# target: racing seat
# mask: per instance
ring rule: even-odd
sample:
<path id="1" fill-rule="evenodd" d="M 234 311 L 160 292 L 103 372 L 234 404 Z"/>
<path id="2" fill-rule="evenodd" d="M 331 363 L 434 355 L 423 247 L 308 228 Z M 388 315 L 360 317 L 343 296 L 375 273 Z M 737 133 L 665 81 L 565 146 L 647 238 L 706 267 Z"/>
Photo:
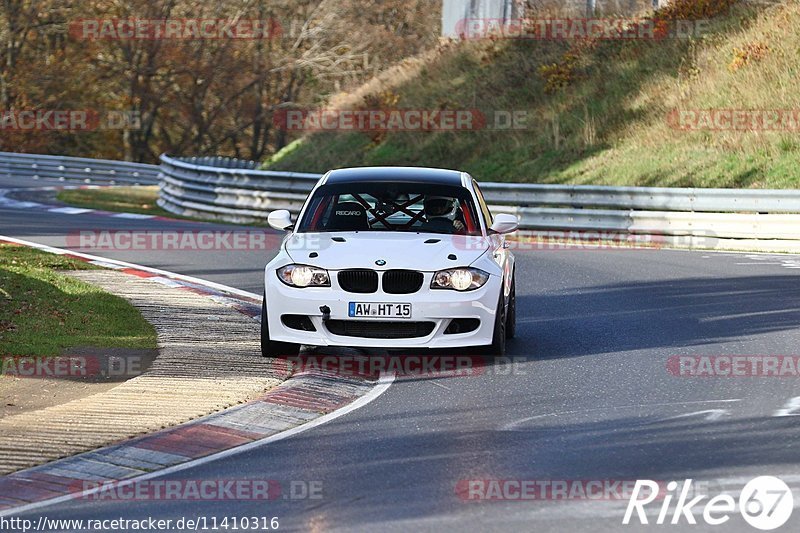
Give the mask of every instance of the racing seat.
<path id="1" fill-rule="evenodd" d="M 360 204 L 356 202 L 343 202 L 336 205 L 332 213 L 327 227 L 328 231 L 365 231 L 369 229 L 369 224 L 366 209 Z"/>

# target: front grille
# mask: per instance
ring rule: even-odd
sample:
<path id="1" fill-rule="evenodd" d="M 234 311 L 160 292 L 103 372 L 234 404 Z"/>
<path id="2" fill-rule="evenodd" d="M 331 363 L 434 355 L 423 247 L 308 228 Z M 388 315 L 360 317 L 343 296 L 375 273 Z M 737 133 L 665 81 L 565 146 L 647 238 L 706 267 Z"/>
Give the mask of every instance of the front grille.
<path id="1" fill-rule="evenodd" d="M 424 337 L 430 334 L 436 325 L 432 322 L 412 322 L 360 320 L 332 320 L 325 322 L 326 327 L 332 334 L 336 335 L 365 338 L 392 339 Z"/>
<path id="2" fill-rule="evenodd" d="M 422 286 L 424 277 L 421 272 L 409 270 L 387 270 L 383 276 L 383 292 L 390 294 L 408 294 L 417 292 Z"/>
<path id="3" fill-rule="evenodd" d="M 338 277 L 339 284 L 344 291 L 355 293 L 373 293 L 377 291 L 378 287 L 378 273 L 372 270 L 366 270 L 354 269 L 339 272 Z"/>

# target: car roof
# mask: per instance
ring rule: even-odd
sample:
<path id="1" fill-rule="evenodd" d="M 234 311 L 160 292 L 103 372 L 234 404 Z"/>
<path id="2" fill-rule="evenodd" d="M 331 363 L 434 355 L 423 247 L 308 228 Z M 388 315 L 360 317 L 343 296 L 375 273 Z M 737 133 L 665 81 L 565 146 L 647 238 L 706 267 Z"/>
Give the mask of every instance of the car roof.
<path id="1" fill-rule="evenodd" d="M 337 184 L 355 182 L 393 182 L 428 183 L 457 186 L 462 186 L 462 172 L 453 170 L 418 167 L 358 167 L 333 170 L 327 174 L 325 184 Z"/>

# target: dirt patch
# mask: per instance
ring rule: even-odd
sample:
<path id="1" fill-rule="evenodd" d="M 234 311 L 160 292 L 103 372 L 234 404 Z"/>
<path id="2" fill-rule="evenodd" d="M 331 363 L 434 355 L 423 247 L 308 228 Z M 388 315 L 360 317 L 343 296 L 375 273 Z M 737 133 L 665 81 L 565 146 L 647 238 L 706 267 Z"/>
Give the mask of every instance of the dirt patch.
<path id="1" fill-rule="evenodd" d="M 112 270 L 88 270 L 68 273 L 72 277 L 125 299 L 140 311 L 142 317 L 153 325 L 158 336 L 158 356 L 147 371 L 118 384 L 109 390 L 0 419 L 0 475 L 9 473 L 180 424 L 259 398 L 288 377 L 286 365 L 275 359 L 260 357 L 258 321 L 226 304 L 201 293 L 166 286 L 157 279 L 143 278 Z"/>
<path id="2" fill-rule="evenodd" d="M 0 419 L 5 417 L 58 405 L 110 390 L 119 384 L 139 375 L 149 368 L 158 354 L 158 350 L 142 349 L 77 347 L 66 350 L 57 358 L 4 358 L 0 382 Z"/>

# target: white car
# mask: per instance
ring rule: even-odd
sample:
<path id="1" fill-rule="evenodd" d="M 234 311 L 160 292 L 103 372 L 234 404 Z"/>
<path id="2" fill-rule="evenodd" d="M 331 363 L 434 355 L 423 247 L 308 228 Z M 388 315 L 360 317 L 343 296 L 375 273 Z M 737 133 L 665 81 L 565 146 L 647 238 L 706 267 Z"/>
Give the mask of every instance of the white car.
<path id="1" fill-rule="evenodd" d="M 265 267 L 261 344 L 264 357 L 297 355 L 300 345 L 398 349 L 482 347 L 478 351 L 493 355 L 504 355 L 506 339 L 515 336 L 515 300 L 514 259 L 505 241 L 505 235 L 518 229 L 517 217 L 506 214 L 491 215 L 476 181 L 466 173 L 441 169 L 392 167 L 372 167 L 332 170 L 320 179 L 303 205 L 295 224 L 288 210 L 273 211 L 268 218 L 271 227 L 288 232 L 276 257 Z"/>

